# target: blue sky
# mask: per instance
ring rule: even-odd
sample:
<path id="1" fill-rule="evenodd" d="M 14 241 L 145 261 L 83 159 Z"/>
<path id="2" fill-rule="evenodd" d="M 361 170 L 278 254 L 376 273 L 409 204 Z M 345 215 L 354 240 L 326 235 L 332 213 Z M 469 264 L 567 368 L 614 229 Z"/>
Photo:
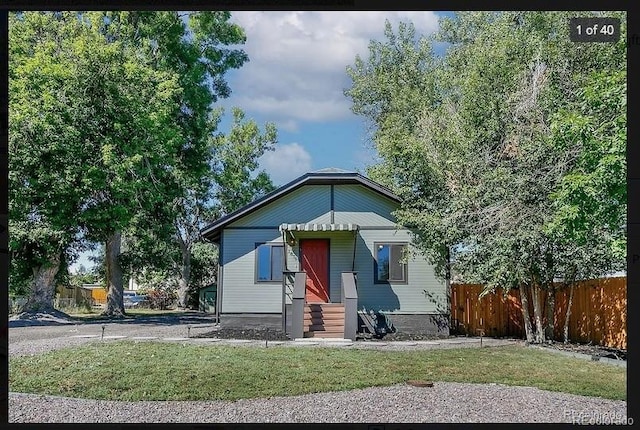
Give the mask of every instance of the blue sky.
<path id="1" fill-rule="evenodd" d="M 228 72 L 227 80 L 232 90 L 232 96 L 219 102 L 229 115 L 231 106 L 240 107 L 261 125 L 268 121 L 275 123 L 278 130 L 278 143 L 275 150 L 262 157 L 260 164 L 271 176 L 276 185 L 281 185 L 311 170 L 332 167 L 363 172 L 366 166 L 375 162 L 375 153 L 368 142 L 365 119 L 350 112 L 350 100 L 342 94 L 350 85 L 350 79 L 346 73 L 346 67 L 354 63 L 356 55 L 367 58 L 369 40 L 383 40 L 385 18 L 396 28 L 400 21 L 413 21 L 418 35 L 429 35 L 438 28 L 438 18 L 444 13 L 423 11 L 411 12 L 284 12 L 280 11 L 260 12 L 232 12 L 232 20 L 246 29 L 247 41 L 242 47 L 249 56 L 249 62 L 239 69 Z M 227 119 L 220 125 L 224 132 L 229 123 Z"/>

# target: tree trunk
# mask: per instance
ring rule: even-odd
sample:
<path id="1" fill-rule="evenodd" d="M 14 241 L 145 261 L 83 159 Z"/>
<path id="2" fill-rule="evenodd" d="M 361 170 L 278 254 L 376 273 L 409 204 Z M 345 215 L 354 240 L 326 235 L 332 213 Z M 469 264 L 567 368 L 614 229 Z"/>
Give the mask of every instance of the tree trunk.
<path id="1" fill-rule="evenodd" d="M 543 313 L 541 305 L 540 294 L 540 287 L 534 283 L 531 288 L 532 288 L 532 295 L 534 315 L 535 329 L 535 343 L 544 343 L 545 339 L 545 335 L 542 320 Z"/>
<path id="2" fill-rule="evenodd" d="M 53 304 L 53 300 L 55 293 L 55 277 L 60 268 L 61 254 L 60 253 L 50 258 L 48 262 L 33 269 L 33 276 L 30 293 L 26 303 L 23 309 L 26 312 L 46 312 L 51 313 L 54 309 Z"/>
<path id="3" fill-rule="evenodd" d="M 546 337 L 548 341 L 553 341 L 555 337 L 554 333 L 555 329 L 555 287 L 552 281 L 547 290 L 548 291 L 547 300 L 548 307 L 547 308 L 547 314 Z"/>
<path id="4" fill-rule="evenodd" d="M 570 284 L 570 292 L 566 312 L 563 331 L 563 343 L 569 343 L 569 319 L 571 314 L 571 310 L 574 291 L 574 284 L 573 280 Z"/>
<path id="5" fill-rule="evenodd" d="M 105 262 L 106 260 L 107 294 L 107 302 L 103 315 L 120 317 L 125 315 L 123 296 L 123 278 L 122 269 L 120 265 L 119 258 L 121 251 L 121 231 L 115 231 L 112 236 L 108 238 L 106 245 Z"/>
<path id="6" fill-rule="evenodd" d="M 521 307 L 522 311 L 526 340 L 527 343 L 533 343 L 534 339 L 532 327 L 530 317 L 528 306 L 528 286 L 524 283 L 520 288 Z"/>
<path id="7" fill-rule="evenodd" d="M 191 266 L 191 253 L 184 241 L 180 238 L 179 242 L 180 242 L 182 257 L 181 262 L 179 283 L 178 288 L 178 307 L 183 308 L 188 307 L 189 301 L 189 286 Z"/>

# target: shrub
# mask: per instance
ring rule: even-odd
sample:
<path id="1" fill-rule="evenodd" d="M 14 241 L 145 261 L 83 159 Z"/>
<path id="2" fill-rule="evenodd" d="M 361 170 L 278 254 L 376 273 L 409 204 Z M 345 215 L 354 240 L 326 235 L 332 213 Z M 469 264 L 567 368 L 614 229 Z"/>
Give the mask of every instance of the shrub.
<path id="1" fill-rule="evenodd" d="M 149 302 L 149 307 L 152 309 L 166 310 L 167 309 L 174 306 L 177 299 L 176 291 L 170 290 L 157 288 L 147 289 L 146 292 L 147 298 Z"/>
<path id="2" fill-rule="evenodd" d="M 9 312 L 12 316 L 14 314 L 18 314 L 22 312 L 23 308 L 27 301 L 27 297 L 23 296 L 9 296 Z"/>

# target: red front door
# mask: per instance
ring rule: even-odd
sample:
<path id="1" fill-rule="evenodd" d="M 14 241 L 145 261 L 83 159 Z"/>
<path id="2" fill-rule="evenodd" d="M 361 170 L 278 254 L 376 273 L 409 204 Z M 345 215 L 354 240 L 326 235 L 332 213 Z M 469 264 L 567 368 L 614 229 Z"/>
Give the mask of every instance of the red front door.
<path id="1" fill-rule="evenodd" d="M 308 303 L 313 302 L 329 302 L 329 240 L 325 239 L 306 239 L 300 241 L 301 270 L 307 273 L 306 290 L 306 300 Z"/>

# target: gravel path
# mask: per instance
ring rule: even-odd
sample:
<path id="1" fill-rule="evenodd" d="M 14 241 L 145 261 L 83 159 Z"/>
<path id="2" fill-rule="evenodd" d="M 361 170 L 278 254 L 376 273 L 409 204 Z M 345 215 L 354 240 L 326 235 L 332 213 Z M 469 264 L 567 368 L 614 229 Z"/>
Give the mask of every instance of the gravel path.
<path id="1" fill-rule="evenodd" d="M 513 387 L 495 384 L 472 384 L 436 382 L 433 387 L 420 388 L 404 384 L 387 387 L 376 387 L 344 392 L 320 393 L 300 396 L 232 401 L 162 402 L 121 402 L 78 399 L 9 392 L 9 422 L 26 422 L 165 423 L 172 422 L 193 423 L 216 422 L 475 422 L 511 422 L 626 423 L 626 401 L 617 401 L 546 391 L 529 387 Z M 41 353 L 50 350 L 98 341 L 102 331 L 102 323 L 11 327 L 9 331 L 9 356 L 15 356 Z M 105 336 L 185 338 L 189 327 L 192 336 L 212 329 L 212 321 L 193 319 L 177 320 L 170 323 L 119 322 L 105 324 Z M 402 349 L 480 346 L 472 339 L 461 339 L 459 343 L 415 342 L 390 342 L 377 346 L 372 342 L 360 342 L 344 347 Z M 238 344 L 249 347 L 264 343 L 259 340 Z M 485 345 L 500 344 L 486 338 Z M 321 347 L 327 345 L 319 343 L 310 347 Z M 293 346 L 295 342 L 286 342 L 285 345 Z M 189 342 L 204 342 L 190 339 Z"/>
<path id="2" fill-rule="evenodd" d="M 9 398 L 9 422 L 34 422 L 157 423 L 180 422 L 184 423 L 213 422 L 390 422 L 576 422 L 588 423 L 589 419 L 603 423 L 606 416 L 615 418 L 621 423 L 626 422 L 626 402 L 608 400 L 544 391 L 536 388 L 464 383 L 436 383 L 430 388 L 421 388 L 405 385 L 369 388 L 344 392 L 321 393 L 290 397 L 232 401 L 162 402 L 127 402 L 101 401 L 10 393 Z"/>

